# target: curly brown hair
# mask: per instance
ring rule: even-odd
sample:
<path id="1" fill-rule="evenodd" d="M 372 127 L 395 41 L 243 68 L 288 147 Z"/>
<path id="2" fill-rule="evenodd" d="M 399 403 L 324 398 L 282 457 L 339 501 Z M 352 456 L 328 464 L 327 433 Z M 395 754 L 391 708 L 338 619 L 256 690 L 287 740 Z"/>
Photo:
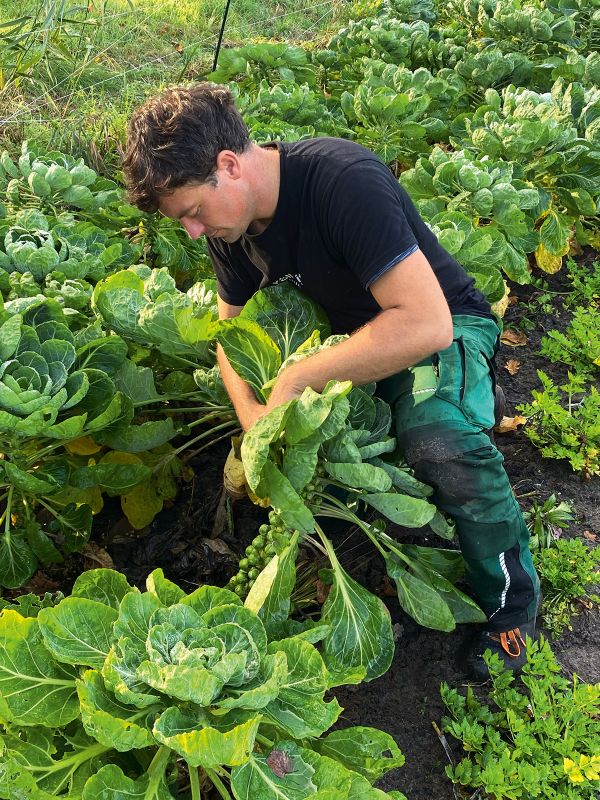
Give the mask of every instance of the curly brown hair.
<path id="1" fill-rule="evenodd" d="M 150 99 L 134 112 L 129 124 L 127 142 L 123 166 L 125 180 L 131 202 L 144 211 L 153 212 L 157 210 L 160 197 L 185 184 L 216 183 L 215 175 L 217 156 L 223 150 L 230 150 L 241 155 L 250 145 L 248 130 L 234 103 L 233 95 L 226 87 L 206 82 L 188 87 L 174 87 Z"/>

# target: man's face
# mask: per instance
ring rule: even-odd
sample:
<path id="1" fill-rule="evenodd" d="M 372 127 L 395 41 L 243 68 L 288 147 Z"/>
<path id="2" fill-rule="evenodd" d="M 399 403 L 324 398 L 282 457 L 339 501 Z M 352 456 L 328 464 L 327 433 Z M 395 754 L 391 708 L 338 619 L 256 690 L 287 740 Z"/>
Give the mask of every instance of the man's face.
<path id="1" fill-rule="evenodd" d="M 204 235 L 210 238 L 218 238 L 230 243 L 236 241 L 245 232 L 252 221 L 252 214 L 249 208 L 244 189 L 244 182 L 237 173 L 226 166 L 216 168 L 216 186 L 209 183 L 183 185 L 161 197 L 159 203 L 159 210 L 163 215 L 179 220 L 190 236 L 194 240 Z"/>

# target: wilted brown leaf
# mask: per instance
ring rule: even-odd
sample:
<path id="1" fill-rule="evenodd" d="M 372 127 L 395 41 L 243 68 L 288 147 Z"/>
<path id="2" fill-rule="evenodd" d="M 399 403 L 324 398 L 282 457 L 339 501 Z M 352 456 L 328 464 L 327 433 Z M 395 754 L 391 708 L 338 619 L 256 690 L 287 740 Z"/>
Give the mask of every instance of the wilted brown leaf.
<path id="1" fill-rule="evenodd" d="M 590 541 L 596 542 L 600 541 L 598 535 L 589 530 L 585 530 L 583 533 L 583 537 Z"/>
<path id="2" fill-rule="evenodd" d="M 528 339 L 524 332 L 511 329 L 505 329 L 501 335 L 501 342 L 509 346 L 515 347 L 527 344 Z"/>
<path id="3" fill-rule="evenodd" d="M 504 416 L 498 425 L 494 426 L 494 431 L 501 434 L 516 431 L 520 425 L 525 424 L 527 418 L 523 416 L 517 415 L 513 417 Z"/>
<path id="4" fill-rule="evenodd" d="M 510 375 L 515 375 L 520 368 L 521 362 L 516 359 L 509 359 L 505 365 L 505 369 L 509 372 Z"/>
<path id="5" fill-rule="evenodd" d="M 114 563 L 108 552 L 93 542 L 88 542 L 85 546 L 82 552 L 84 559 L 83 565 L 84 571 L 92 569 L 101 568 L 115 569 Z"/>
<path id="6" fill-rule="evenodd" d="M 319 604 L 324 604 L 328 597 L 329 593 L 331 589 L 331 584 L 326 583 L 318 579 L 316 582 L 316 599 Z"/>

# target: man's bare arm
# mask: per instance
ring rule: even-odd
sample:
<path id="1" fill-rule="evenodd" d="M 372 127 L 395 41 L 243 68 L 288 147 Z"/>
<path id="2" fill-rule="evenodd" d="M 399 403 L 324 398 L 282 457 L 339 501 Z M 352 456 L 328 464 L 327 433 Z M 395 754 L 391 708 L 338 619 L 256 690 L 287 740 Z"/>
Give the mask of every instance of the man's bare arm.
<path id="1" fill-rule="evenodd" d="M 357 386 L 385 378 L 419 362 L 426 357 L 449 346 L 452 340 L 452 320 L 446 300 L 438 281 L 428 261 L 421 251 L 417 251 L 394 266 L 372 284 L 370 290 L 383 310 L 349 338 L 335 346 L 317 353 L 293 365 L 283 372 L 273 390 L 267 408 L 271 408 L 301 393 L 306 386 L 310 386 L 316 391 L 321 391 L 329 380 L 350 380 Z"/>
<path id="2" fill-rule="evenodd" d="M 238 418 L 243 429 L 247 430 L 257 419 L 265 413 L 266 407 L 258 402 L 252 388 L 235 372 L 227 358 L 221 345 L 217 345 L 217 358 L 225 388 L 234 406 Z M 217 297 L 219 319 L 228 319 L 239 315 L 243 307 L 229 304 Z"/>

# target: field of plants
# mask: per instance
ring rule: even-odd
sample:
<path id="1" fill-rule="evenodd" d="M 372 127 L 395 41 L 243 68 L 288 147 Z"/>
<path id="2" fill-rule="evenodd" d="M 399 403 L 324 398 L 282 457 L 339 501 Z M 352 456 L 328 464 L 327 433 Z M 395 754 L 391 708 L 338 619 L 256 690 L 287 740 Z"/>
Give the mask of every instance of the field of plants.
<path id="1" fill-rule="evenodd" d="M 600 0 L 371 0 L 232 5 L 216 70 L 212 63 L 222 9 L 215 2 L 70 6 L 62 0 L 7 1 L 0 22 L 0 797 L 6 800 L 305 800 L 453 800 L 597 800 L 600 789 L 600 624 L 598 585 L 600 522 Z M 423 217 L 488 298 L 504 327 L 496 371 L 508 405 L 494 435 L 532 534 L 532 549 L 544 589 L 540 642 L 533 645 L 522 678 L 516 681 L 490 660 L 490 682 L 467 687 L 460 653 L 483 613 L 467 593 L 453 525 L 431 502 L 432 491 L 398 460 L 390 407 L 368 386 L 333 381 L 273 410 L 243 435 L 215 363 L 216 342 L 263 403 L 283 368 L 337 342 L 323 310 L 288 283 L 260 289 L 235 319 L 218 320 L 215 282 L 206 248 L 175 221 L 136 210 L 125 197 L 120 170 L 127 118 L 136 105 L 168 85 L 206 79 L 229 85 L 256 141 L 331 136 L 353 139 L 379 154 L 410 194 Z"/>

